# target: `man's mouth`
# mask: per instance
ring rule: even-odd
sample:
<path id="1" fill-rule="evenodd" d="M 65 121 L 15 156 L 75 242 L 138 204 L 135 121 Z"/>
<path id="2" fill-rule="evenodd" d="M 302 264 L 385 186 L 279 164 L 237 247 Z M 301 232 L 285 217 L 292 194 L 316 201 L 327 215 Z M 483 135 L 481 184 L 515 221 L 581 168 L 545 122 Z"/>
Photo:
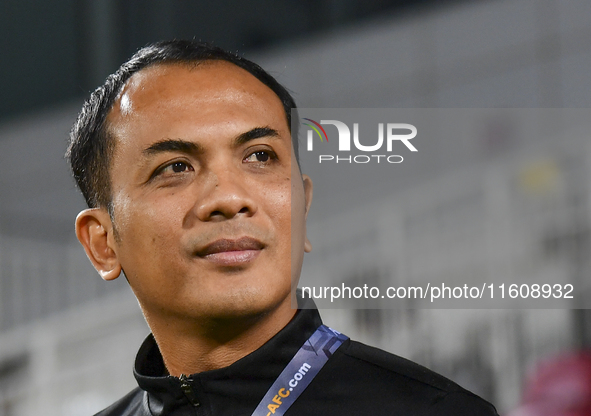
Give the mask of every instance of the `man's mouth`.
<path id="1" fill-rule="evenodd" d="M 196 252 L 196 255 L 211 262 L 227 266 L 238 266 L 250 262 L 256 258 L 264 247 L 263 243 L 251 237 L 242 237 L 237 239 L 220 239 L 208 244 Z"/>

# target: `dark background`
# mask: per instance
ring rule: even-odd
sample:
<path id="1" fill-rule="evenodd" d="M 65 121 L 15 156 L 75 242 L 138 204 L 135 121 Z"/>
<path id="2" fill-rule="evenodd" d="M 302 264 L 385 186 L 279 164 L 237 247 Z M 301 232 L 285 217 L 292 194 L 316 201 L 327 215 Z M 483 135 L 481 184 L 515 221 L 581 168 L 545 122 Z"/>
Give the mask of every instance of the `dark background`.
<path id="1" fill-rule="evenodd" d="M 46 108 L 54 104 L 84 97 L 139 48 L 153 41 L 175 38 L 199 39 L 239 53 L 246 53 L 280 45 L 296 39 L 320 35 L 384 15 L 405 14 L 458 2 L 451 0 L 296 0 L 215 1 L 155 0 L 63 0 L 50 2 L 39 0 L 4 0 L 1 7 L 0 20 L 0 48 L 2 55 L 0 70 L 0 122 L 20 113 Z"/>

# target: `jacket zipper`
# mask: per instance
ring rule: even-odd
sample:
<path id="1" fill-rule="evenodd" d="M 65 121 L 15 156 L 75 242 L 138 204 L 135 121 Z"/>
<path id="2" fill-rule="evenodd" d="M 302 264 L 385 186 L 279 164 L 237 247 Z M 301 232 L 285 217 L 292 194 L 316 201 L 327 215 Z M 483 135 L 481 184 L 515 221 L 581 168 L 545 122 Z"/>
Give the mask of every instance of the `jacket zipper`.
<path id="1" fill-rule="evenodd" d="M 192 387 L 189 383 L 193 382 L 193 380 L 189 378 L 184 374 L 181 374 L 179 378 L 181 382 L 180 386 L 184 393 L 187 398 L 192 405 L 196 407 L 200 406 L 200 403 L 197 398 L 194 392 Z"/>

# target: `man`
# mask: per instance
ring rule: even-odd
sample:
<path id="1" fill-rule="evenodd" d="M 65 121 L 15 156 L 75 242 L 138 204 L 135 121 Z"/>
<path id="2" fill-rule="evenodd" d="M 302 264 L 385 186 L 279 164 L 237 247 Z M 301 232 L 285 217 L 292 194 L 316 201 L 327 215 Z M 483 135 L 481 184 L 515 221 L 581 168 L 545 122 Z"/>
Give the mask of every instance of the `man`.
<path id="1" fill-rule="evenodd" d="M 352 341 L 323 326 L 316 310 L 293 310 L 291 306 L 305 253 L 311 250 L 304 226 L 312 198 L 312 181 L 300 172 L 290 130 L 290 110 L 296 106 L 288 92 L 256 64 L 221 50 L 191 41 L 162 42 L 142 49 L 96 90 L 85 104 L 74 127 L 68 152 L 74 174 L 89 206 L 76 220 L 76 233 L 94 267 L 105 280 L 116 279 L 123 270 L 152 331 L 139 350 L 133 372 L 140 386 L 99 415 L 291 415 L 374 414 L 393 415 L 495 415 L 493 407 L 450 381 L 414 363 Z"/>

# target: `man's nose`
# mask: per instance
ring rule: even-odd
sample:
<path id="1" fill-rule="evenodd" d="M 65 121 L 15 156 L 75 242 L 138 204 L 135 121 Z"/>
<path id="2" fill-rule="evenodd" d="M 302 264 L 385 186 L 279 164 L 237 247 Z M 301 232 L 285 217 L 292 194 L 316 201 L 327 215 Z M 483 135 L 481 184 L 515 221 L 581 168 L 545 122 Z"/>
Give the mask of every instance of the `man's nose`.
<path id="1" fill-rule="evenodd" d="M 238 215 L 253 216 L 257 210 L 257 205 L 252 196 L 252 193 L 244 176 L 238 172 L 234 172 L 227 169 L 223 169 L 216 172 L 212 171 L 208 172 L 201 194 L 196 204 L 196 214 L 199 220 L 204 221 L 218 221 L 226 219 L 230 219 Z"/>

